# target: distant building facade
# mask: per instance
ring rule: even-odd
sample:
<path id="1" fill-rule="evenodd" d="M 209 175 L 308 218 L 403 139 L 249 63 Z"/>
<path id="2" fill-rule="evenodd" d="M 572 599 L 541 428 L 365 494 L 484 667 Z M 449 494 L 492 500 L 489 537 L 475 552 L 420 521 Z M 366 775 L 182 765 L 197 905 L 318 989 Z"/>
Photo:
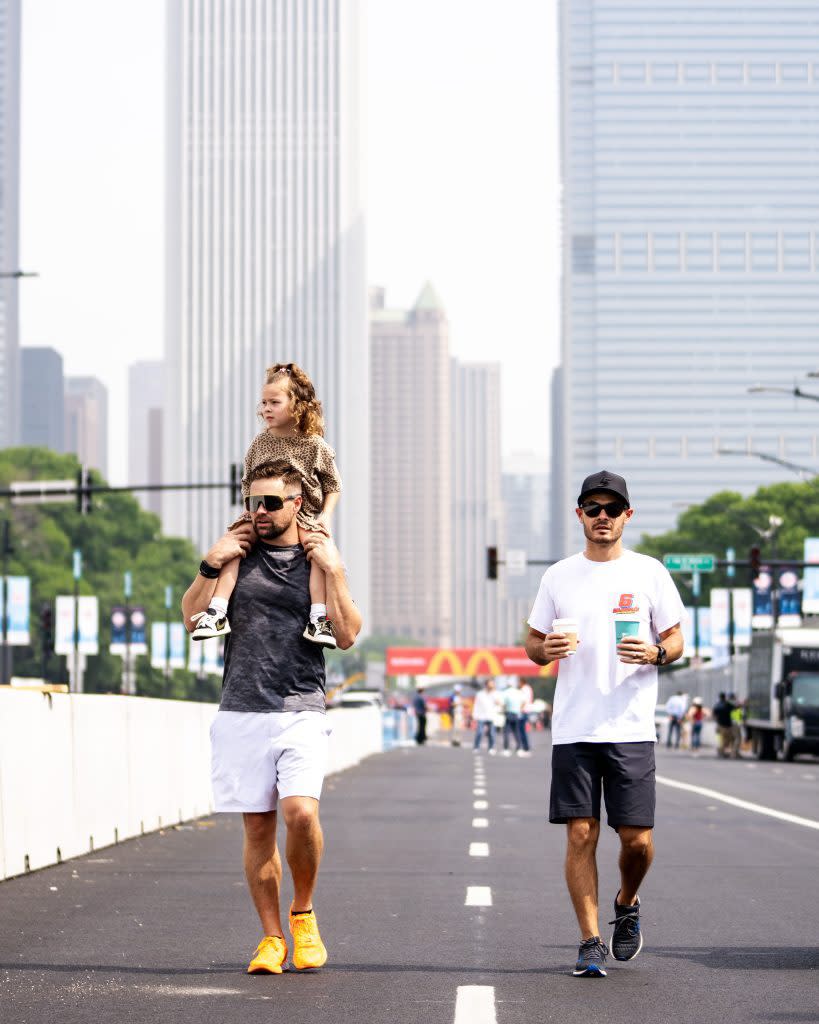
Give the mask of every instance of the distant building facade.
<path id="1" fill-rule="evenodd" d="M 20 74 L 21 0 L 0 0 L 0 273 L 11 274 L 19 269 L 19 177 L 20 155 Z M 18 298 L 19 280 L 3 276 L 0 280 L 0 448 L 18 444 L 21 437 L 21 395 L 22 385 L 18 333 Z"/>
<path id="2" fill-rule="evenodd" d="M 107 389 L 96 377 L 66 377 L 64 402 L 65 418 L 65 451 L 74 453 L 82 465 L 98 470 L 107 479 L 108 467 L 108 400 Z"/>
<path id="3" fill-rule="evenodd" d="M 452 401 L 452 603 L 453 643 L 460 647 L 479 647 L 496 645 L 503 640 L 503 606 L 506 594 L 505 579 L 487 580 L 487 547 L 503 543 L 503 507 L 501 481 L 500 398 L 500 363 L 463 363 L 452 359 L 451 369 Z"/>
<path id="4" fill-rule="evenodd" d="M 20 443 L 27 446 L 41 446 L 60 453 L 65 452 L 64 380 L 62 355 L 52 347 L 23 347 L 20 352 L 21 382 L 21 420 Z"/>
<path id="5" fill-rule="evenodd" d="M 165 383 L 165 364 L 161 361 L 142 361 L 129 366 L 128 383 L 128 478 L 130 484 L 161 484 L 163 480 L 163 414 Z M 135 496 L 146 509 L 160 516 L 162 508 L 162 492 L 135 492 Z"/>
<path id="6" fill-rule="evenodd" d="M 167 136 L 166 345 L 167 379 L 165 432 L 166 476 L 172 482 L 227 482 L 231 464 L 240 462 L 259 425 L 256 414 L 265 368 L 278 361 L 299 363 L 313 379 L 325 410 L 327 440 L 336 451 L 344 486 L 334 529 L 350 575 L 350 586 L 368 627 L 369 471 L 368 385 L 369 381 L 364 215 L 360 170 L 363 160 L 363 123 L 359 77 L 363 63 L 361 0 L 341 0 L 328 4 L 297 4 L 260 0 L 248 5 L 188 0 L 167 5 Z M 162 500 L 165 529 L 207 547 L 234 516 L 227 491 L 167 493 Z"/>
<path id="7" fill-rule="evenodd" d="M 679 5 L 613 0 L 565 0 L 560 4 L 563 198 L 563 335 L 559 401 L 553 404 L 555 506 L 559 513 L 558 555 L 578 548 L 573 512 L 580 482 L 588 472 L 608 468 L 626 476 L 636 511 L 630 530 L 634 539 L 673 528 L 683 502 L 695 503 L 724 488 L 748 494 L 761 485 L 794 477 L 791 471 L 751 453 L 819 468 L 819 425 L 814 402 L 799 403 L 785 394 L 748 395 L 747 388 L 759 382 L 787 390 L 816 367 L 819 323 L 819 25 L 815 0 L 739 4 L 734 0 L 716 0 L 694 8 L 682 27 Z"/>
<path id="8" fill-rule="evenodd" d="M 451 369 L 448 321 L 441 301 L 430 284 L 425 286 L 411 310 L 395 310 L 385 307 L 383 289 L 372 289 L 370 310 L 371 536 L 371 633 L 405 637 L 425 646 L 450 645 L 453 637 L 452 603 L 453 557 L 451 529 L 453 478 L 451 460 Z"/>

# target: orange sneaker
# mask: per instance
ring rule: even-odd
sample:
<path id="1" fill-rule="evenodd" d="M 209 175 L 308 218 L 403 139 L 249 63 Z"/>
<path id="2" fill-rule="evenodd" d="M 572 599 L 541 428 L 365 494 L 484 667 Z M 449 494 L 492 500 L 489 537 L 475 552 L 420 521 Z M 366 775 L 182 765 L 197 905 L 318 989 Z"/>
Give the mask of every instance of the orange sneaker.
<path id="1" fill-rule="evenodd" d="M 265 936 L 259 944 L 247 969 L 247 973 L 262 973 L 281 974 L 288 954 L 288 948 L 284 939 L 280 936 Z"/>
<path id="2" fill-rule="evenodd" d="M 299 970 L 320 968 L 327 962 L 327 951 L 321 940 L 315 914 L 312 910 L 308 913 L 294 915 L 291 907 L 289 918 L 289 927 L 293 937 L 294 945 L 292 961 L 293 967 Z"/>

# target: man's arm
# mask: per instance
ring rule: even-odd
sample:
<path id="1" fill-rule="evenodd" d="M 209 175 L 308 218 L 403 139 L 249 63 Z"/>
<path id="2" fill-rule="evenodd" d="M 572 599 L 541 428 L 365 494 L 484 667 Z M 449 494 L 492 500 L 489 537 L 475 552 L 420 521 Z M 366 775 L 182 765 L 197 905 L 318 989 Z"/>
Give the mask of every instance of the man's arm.
<path id="1" fill-rule="evenodd" d="M 555 660 L 561 660 L 568 657 L 571 645 L 567 635 L 559 633 L 544 634 L 530 627 L 524 644 L 526 653 L 530 660 L 539 665 L 546 665 Z"/>
<path id="2" fill-rule="evenodd" d="M 209 549 L 203 560 L 215 569 L 221 570 L 223 566 L 237 557 L 245 557 L 253 542 L 253 526 L 249 523 L 243 523 L 233 530 L 228 531 Z M 218 578 L 207 578 L 198 573 L 191 585 L 183 596 L 181 605 L 184 623 L 187 630 L 192 632 L 193 624 L 190 620 L 192 615 L 207 608 L 215 590 Z"/>
<path id="3" fill-rule="evenodd" d="M 346 650 L 352 646 L 361 628 L 362 617 L 349 592 L 346 576 L 339 552 L 333 541 L 315 530 L 308 537 L 303 544 L 308 560 L 316 564 L 324 571 L 326 580 L 328 617 L 332 620 L 338 647 Z"/>

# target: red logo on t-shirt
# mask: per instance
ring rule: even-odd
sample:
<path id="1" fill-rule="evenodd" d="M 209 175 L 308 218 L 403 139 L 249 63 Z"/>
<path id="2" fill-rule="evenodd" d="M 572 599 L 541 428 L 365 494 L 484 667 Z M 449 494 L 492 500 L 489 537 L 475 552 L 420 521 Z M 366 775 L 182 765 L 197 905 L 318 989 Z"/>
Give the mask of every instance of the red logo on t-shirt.
<path id="1" fill-rule="evenodd" d="M 634 604 L 634 595 L 629 593 L 620 595 L 618 606 L 613 609 L 614 614 L 632 614 L 639 611 L 639 606 Z"/>

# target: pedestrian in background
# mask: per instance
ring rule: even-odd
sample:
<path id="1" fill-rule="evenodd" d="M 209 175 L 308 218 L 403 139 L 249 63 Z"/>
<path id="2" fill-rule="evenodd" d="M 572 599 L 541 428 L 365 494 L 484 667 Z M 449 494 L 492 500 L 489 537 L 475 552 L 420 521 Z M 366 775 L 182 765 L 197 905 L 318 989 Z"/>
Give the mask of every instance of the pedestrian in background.
<path id="1" fill-rule="evenodd" d="M 720 692 L 716 703 L 713 707 L 713 714 L 717 728 L 717 757 L 726 758 L 731 756 L 733 729 L 732 713 L 735 707 L 727 698 L 725 692 Z"/>
<path id="2" fill-rule="evenodd" d="M 520 731 L 521 745 L 524 752 L 528 753 L 530 749 L 528 734 L 529 717 L 532 712 L 532 707 L 534 700 L 534 692 L 532 686 L 527 682 L 520 678 L 520 689 L 522 696 L 522 708 L 519 726 Z"/>
<path id="3" fill-rule="evenodd" d="M 669 717 L 666 747 L 671 748 L 673 739 L 673 745 L 675 749 L 679 748 L 681 736 L 681 728 L 687 709 L 687 701 L 682 691 L 678 691 L 667 700 L 665 708 Z"/>
<path id="4" fill-rule="evenodd" d="M 480 750 L 481 743 L 484 733 L 487 737 L 488 753 L 494 756 L 496 752 L 494 748 L 495 742 L 495 726 L 494 722 L 498 707 L 498 697 L 494 679 L 489 678 L 482 689 L 475 695 L 472 714 L 476 724 L 476 730 L 473 748 L 476 752 Z"/>
<path id="5" fill-rule="evenodd" d="M 691 724 L 691 750 L 699 750 L 701 747 L 701 735 L 704 721 L 707 714 L 706 710 L 700 697 L 695 697 L 687 714 L 687 717 Z"/>
<path id="6" fill-rule="evenodd" d="M 416 729 L 415 742 L 419 745 L 425 745 L 427 737 L 426 733 L 427 725 L 427 712 L 426 703 L 423 694 L 423 686 L 418 685 L 413 700 L 413 708 L 416 718 Z"/>
<path id="7" fill-rule="evenodd" d="M 741 758 L 742 729 L 744 720 L 744 709 L 741 702 L 737 699 L 735 694 L 731 693 L 728 697 L 729 702 L 733 704 L 733 709 L 731 712 L 731 756 L 735 758 Z"/>
<path id="8" fill-rule="evenodd" d="M 601 796 L 604 789 L 608 824 L 618 832 L 620 847 L 620 887 L 615 897 L 611 952 L 618 961 L 632 960 L 643 946 L 638 890 L 652 862 L 655 800 L 655 714 L 658 684 L 657 666 L 681 658 L 683 605 L 669 572 L 654 558 L 623 549 L 622 530 L 633 514 L 625 480 L 604 470 L 584 480 L 575 510 L 586 540 L 584 550 L 551 566 L 545 572 L 530 616 L 526 652 L 538 666 L 560 660 L 554 699 L 552 773 L 549 821 L 567 825 L 566 880 L 582 936 L 574 971 L 575 977 L 604 977 L 609 950 L 599 933 L 597 846 L 600 832 Z M 554 628 L 555 619 L 573 623 L 574 632 Z"/>
<path id="9" fill-rule="evenodd" d="M 503 756 L 511 756 L 512 752 L 509 748 L 509 737 L 513 736 L 516 746 L 516 753 L 521 756 L 526 755 L 521 738 L 521 720 L 524 696 L 519 687 L 519 680 L 515 679 L 502 693 L 501 696 L 504 712 L 503 741 Z"/>

